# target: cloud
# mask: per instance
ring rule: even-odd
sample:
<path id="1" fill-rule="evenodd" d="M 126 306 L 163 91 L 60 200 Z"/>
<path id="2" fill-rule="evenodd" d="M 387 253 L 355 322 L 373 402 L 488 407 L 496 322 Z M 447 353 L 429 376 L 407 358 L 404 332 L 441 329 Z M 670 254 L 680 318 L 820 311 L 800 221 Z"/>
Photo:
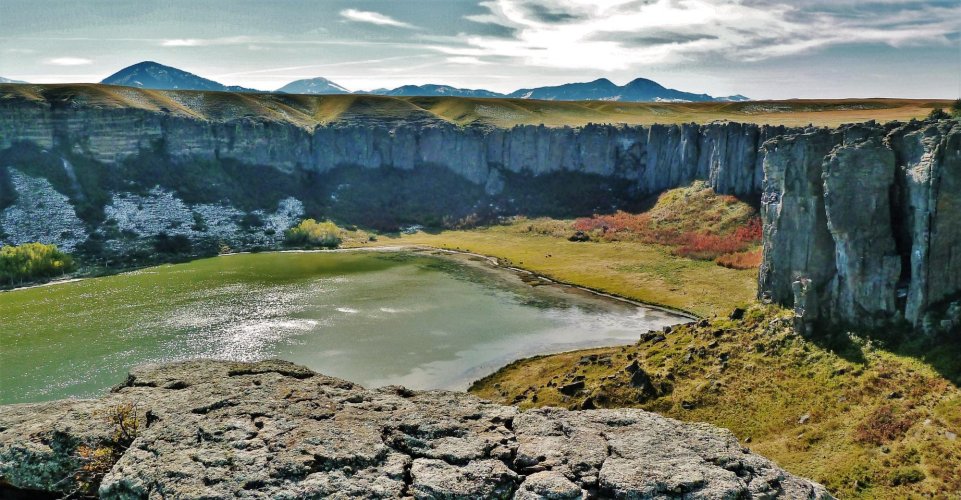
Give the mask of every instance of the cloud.
<path id="1" fill-rule="evenodd" d="M 269 43 L 269 40 L 260 40 L 247 36 L 234 36 L 230 37 L 208 38 L 191 38 L 165 39 L 160 41 L 160 46 L 165 47 L 190 47 L 246 45 L 253 43 Z"/>
<path id="2" fill-rule="evenodd" d="M 161 46 L 168 47 L 191 47 L 196 46 L 205 45 L 204 40 L 194 39 L 171 39 L 165 40 L 161 43 Z"/>
<path id="3" fill-rule="evenodd" d="M 94 62 L 90 59 L 75 57 L 59 57 L 57 58 L 51 58 L 46 60 L 45 63 L 50 65 L 63 66 L 78 66 L 91 64 Z"/>
<path id="4" fill-rule="evenodd" d="M 379 13 L 370 11 L 364 11 L 353 9 L 345 9 L 340 12 L 340 15 L 347 20 L 357 22 L 368 23 L 383 26 L 390 26 L 411 29 L 417 29 L 412 25 Z"/>
<path id="5" fill-rule="evenodd" d="M 454 64 L 465 65 L 483 65 L 492 64 L 492 63 L 478 59 L 479 58 L 468 56 L 452 56 L 446 58 L 446 62 Z"/>
<path id="6" fill-rule="evenodd" d="M 937 45 L 948 46 L 961 30 L 961 4 L 955 1 L 888 0 L 862 1 L 844 0 L 797 2 L 777 0 L 487 0 L 480 3 L 489 12 L 465 17 L 470 21 L 509 29 L 512 35 L 507 37 L 476 35 L 431 47 L 449 57 L 471 57 L 481 61 L 507 57 L 519 64 L 549 68 L 615 71 L 639 66 L 723 58 L 738 61 L 755 61 L 796 55 L 833 46 L 856 44 L 884 44 L 892 47 Z"/>

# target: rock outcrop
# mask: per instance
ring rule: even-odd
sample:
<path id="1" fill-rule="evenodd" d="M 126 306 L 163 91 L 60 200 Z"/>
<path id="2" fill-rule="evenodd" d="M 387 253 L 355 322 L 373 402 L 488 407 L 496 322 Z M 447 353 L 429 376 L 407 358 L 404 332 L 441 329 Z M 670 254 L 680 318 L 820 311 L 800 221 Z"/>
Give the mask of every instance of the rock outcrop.
<path id="1" fill-rule="evenodd" d="M 570 411 L 550 408 L 522 412 L 455 392 L 414 392 L 397 386 L 371 390 L 282 361 L 251 363 L 195 361 L 136 368 L 123 384 L 101 399 L 0 406 L 0 493 L 60 494 L 77 490 L 77 473 L 85 468 L 77 449 L 108 449 L 116 444 L 118 426 L 104 418 L 115 408 L 133 404 L 128 423 L 138 420 L 128 448 L 118 451 L 116 463 L 107 464 L 98 491 L 101 498 L 505 498 L 528 499 L 605 497 L 610 498 L 831 498 L 822 486 L 783 471 L 770 461 L 743 448 L 729 432 L 704 424 L 683 423 L 635 409 Z"/>
<path id="2" fill-rule="evenodd" d="M 961 124 L 955 121 L 879 125 L 872 123 L 847 126 L 836 130 L 818 129 L 779 137 L 764 143 L 763 165 L 765 176 L 762 203 L 764 256 L 759 279 L 759 296 L 796 308 L 799 329 L 808 333 L 822 323 L 869 329 L 905 327 L 930 334 L 961 332 L 961 227 Z"/>

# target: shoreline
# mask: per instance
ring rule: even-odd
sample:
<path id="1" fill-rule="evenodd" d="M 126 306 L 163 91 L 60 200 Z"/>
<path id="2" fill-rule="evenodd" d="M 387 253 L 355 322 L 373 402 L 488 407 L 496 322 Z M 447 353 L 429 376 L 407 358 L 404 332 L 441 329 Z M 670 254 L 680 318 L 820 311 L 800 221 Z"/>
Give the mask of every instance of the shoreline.
<path id="1" fill-rule="evenodd" d="M 228 257 L 232 256 L 259 253 L 326 253 L 373 252 L 435 252 L 449 257 L 458 256 L 480 258 L 494 269 L 511 273 L 516 276 L 526 276 L 541 280 L 546 285 L 554 285 L 572 288 L 592 295 L 619 302 L 669 313 L 694 321 L 703 318 L 691 312 L 654 303 L 649 303 L 575 283 L 560 280 L 520 267 L 502 264 L 497 257 L 468 251 L 436 247 L 422 244 L 401 244 L 399 245 L 382 245 L 327 249 L 281 249 L 258 252 L 242 251 L 203 257 L 197 257 L 178 262 L 166 262 L 131 268 L 88 276 L 78 276 L 0 290 L 1 293 L 18 291 L 83 281 L 89 279 L 121 275 L 163 265 L 172 265 L 186 263 L 202 259 Z M 470 265 L 477 262 L 466 259 L 457 259 L 461 264 Z"/>

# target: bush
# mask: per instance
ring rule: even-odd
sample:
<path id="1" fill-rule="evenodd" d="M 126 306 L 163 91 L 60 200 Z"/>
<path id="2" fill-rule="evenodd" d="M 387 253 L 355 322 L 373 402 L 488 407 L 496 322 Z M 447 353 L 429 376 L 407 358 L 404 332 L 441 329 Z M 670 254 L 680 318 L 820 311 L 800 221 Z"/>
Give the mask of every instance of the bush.
<path id="1" fill-rule="evenodd" d="M 6 246 L 0 247 L 0 282 L 7 283 L 11 285 L 25 281 L 62 275 L 75 269 L 75 264 L 71 256 L 60 251 L 56 246 L 37 242 L 24 244 L 17 246 Z"/>
<path id="2" fill-rule="evenodd" d="M 951 115 L 955 118 L 961 119 L 961 98 L 954 101 L 951 107 Z"/>
<path id="3" fill-rule="evenodd" d="M 759 267 L 760 261 L 760 251 L 752 248 L 760 243 L 762 231 L 762 222 L 755 214 L 740 224 L 727 223 L 728 230 L 720 232 L 712 232 L 703 228 L 683 230 L 675 226 L 660 226 L 649 213 L 635 214 L 619 211 L 610 215 L 595 215 L 589 218 L 579 218 L 573 224 L 573 229 L 606 241 L 630 240 L 673 247 L 670 251 L 675 255 L 700 260 L 714 260 L 720 265 L 737 269 L 747 269 Z M 717 197 L 723 202 L 729 204 L 726 197 Z"/>
<path id="4" fill-rule="evenodd" d="M 319 222 L 313 219 L 305 219 L 301 223 L 285 232 L 285 242 L 290 245 L 317 246 L 327 248 L 335 248 L 340 245 L 342 238 L 342 231 L 333 223 L 329 221 Z"/>
<path id="5" fill-rule="evenodd" d="M 932 109 L 927 118 L 933 120 L 939 120 L 948 119 L 952 117 L 941 108 L 940 107 Z"/>
<path id="6" fill-rule="evenodd" d="M 898 439 L 906 433 L 914 421 L 911 415 L 903 413 L 902 409 L 887 405 L 880 407 L 865 419 L 856 429 L 855 439 L 860 443 L 879 445 Z"/>
<path id="7" fill-rule="evenodd" d="M 97 446 L 79 445 L 74 456 L 81 465 L 74 475 L 80 492 L 86 497 L 95 495 L 103 478 L 112 468 L 139 435 L 141 422 L 138 410 L 135 404 L 128 402 L 122 402 L 113 407 L 109 408 L 103 416 L 106 423 L 112 426 L 113 432 L 109 440 L 102 442 Z"/>
<path id="8" fill-rule="evenodd" d="M 156 235 L 154 242 L 154 247 L 157 252 L 169 254 L 185 254 L 192 252 L 192 244 L 189 238 L 184 235 L 178 235 L 170 236 L 165 233 L 161 233 Z"/>
<path id="9" fill-rule="evenodd" d="M 897 486 L 911 484 L 919 482 L 925 479 L 925 473 L 918 468 L 913 466 L 911 467 L 902 467 L 892 472 L 889 479 L 889 483 L 893 486 Z"/>
<path id="10" fill-rule="evenodd" d="M 723 255 L 719 256 L 714 260 L 717 264 L 727 268 L 743 270 L 748 269 L 754 269 L 760 266 L 762 258 L 762 253 L 759 248 L 754 250 Z"/>

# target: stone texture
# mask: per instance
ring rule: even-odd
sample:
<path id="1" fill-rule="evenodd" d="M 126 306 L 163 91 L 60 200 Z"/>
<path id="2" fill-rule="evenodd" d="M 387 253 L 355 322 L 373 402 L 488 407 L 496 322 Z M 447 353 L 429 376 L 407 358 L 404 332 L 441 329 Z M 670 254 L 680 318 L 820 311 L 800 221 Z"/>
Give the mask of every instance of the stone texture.
<path id="1" fill-rule="evenodd" d="M 282 361 L 251 363 L 195 361 L 135 368 L 126 382 L 101 399 L 0 406 L 0 483 L 12 488 L 65 492 L 74 489 L 72 474 L 80 464 L 75 454 L 78 445 L 96 446 L 109 440 L 113 430 L 102 414 L 121 403 L 134 403 L 143 423 L 138 436 L 103 479 L 99 492 L 101 498 L 488 498 L 551 499 L 600 497 L 615 498 L 830 498 L 822 486 L 786 473 L 771 462 L 742 448 L 729 432 L 704 424 L 686 424 L 636 409 L 573 411 L 547 408 L 520 413 L 516 408 L 497 405 L 460 392 L 414 392 L 397 386 L 371 390 Z"/>
<path id="2" fill-rule="evenodd" d="M 765 175 L 762 204 L 764 254 L 759 276 L 759 297 L 795 307 L 801 331 L 811 333 L 817 323 L 872 329 L 903 326 L 929 335 L 961 333 L 961 320 L 955 318 L 961 296 L 961 197 L 961 124 L 954 120 L 879 125 L 872 122 L 842 127 L 836 130 L 814 129 L 771 139 L 764 144 L 763 167 Z"/>
<path id="3" fill-rule="evenodd" d="M 720 192 L 747 195 L 758 192 L 762 179 L 758 155 L 759 144 L 784 128 L 733 123 L 636 126 L 590 124 L 579 128 L 524 125 L 504 130 L 487 126 L 457 126 L 427 113 L 404 112 L 404 120 L 393 120 L 379 110 L 352 110 L 330 123 L 305 123 L 291 118 L 285 121 L 235 114 L 226 105 L 211 104 L 205 94 L 157 90 L 186 108 L 161 112 L 136 107 L 137 90 L 128 91 L 131 107 L 105 107 L 86 102 L 81 96 L 73 96 L 69 107 L 60 106 L 55 97 L 26 100 L 16 95 L 0 100 L 0 150 L 17 141 L 30 141 L 45 149 L 68 148 L 75 153 L 112 166 L 145 150 L 160 150 L 172 161 L 221 158 L 272 167 L 287 173 L 301 168 L 325 172 L 340 166 L 415 168 L 422 165 L 443 165 L 472 182 L 499 192 L 501 171 L 543 174 L 565 170 L 635 180 L 640 194 L 652 194 L 701 179 Z"/>
<path id="4" fill-rule="evenodd" d="M 828 229 L 834 242 L 835 273 L 828 285 L 828 293 L 834 302 L 827 307 L 836 323 L 859 324 L 868 327 L 880 327 L 890 320 L 885 315 L 897 310 L 895 302 L 897 282 L 900 277 L 901 258 L 896 251 L 892 222 L 891 191 L 894 183 L 895 163 L 893 151 L 882 144 L 882 138 L 868 127 L 850 127 L 843 132 L 843 140 L 823 161 L 824 202 Z"/>
<path id="5" fill-rule="evenodd" d="M 961 252 L 957 251 L 961 243 L 961 209 L 961 125 L 947 121 L 936 123 L 912 123 L 893 131 L 888 139 L 896 154 L 899 170 L 897 179 L 900 190 L 898 213 L 902 221 L 903 232 L 899 235 L 909 256 L 904 263 L 910 269 L 904 316 L 911 323 L 919 326 L 929 305 L 952 298 L 958 300 L 961 289 Z"/>

